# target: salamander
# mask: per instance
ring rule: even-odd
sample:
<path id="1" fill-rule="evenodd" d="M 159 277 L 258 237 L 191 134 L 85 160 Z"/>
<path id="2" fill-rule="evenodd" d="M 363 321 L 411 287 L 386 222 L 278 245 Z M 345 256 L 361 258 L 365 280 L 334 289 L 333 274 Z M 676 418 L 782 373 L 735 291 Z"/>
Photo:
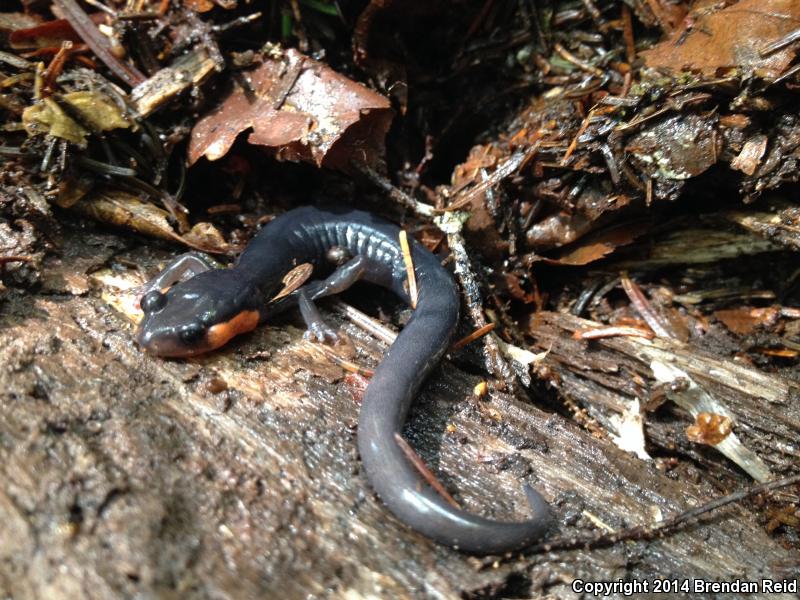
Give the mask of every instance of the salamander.
<path id="1" fill-rule="evenodd" d="M 145 351 L 159 356 L 185 357 L 213 350 L 291 306 L 298 306 L 308 327 L 307 335 L 320 341 L 335 341 L 336 333 L 324 323 L 313 301 L 342 291 L 360 279 L 385 287 L 410 304 L 406 266 L 399 241 L 400 228 L 363 211 L 296 208 L 272 220 L 255 236 L 231 268 L 215 269 L 199 254 L 182 255 L 146 285 L 141 304 L 144 314 L 136 338 Z M 523 487 L 533 514 L 529 520 L 514 522 L 491 520 L 454 507 L 430 486 L 395 441 L 418 389 L 447 349 L 458 323 L 460 302 L 455 282 L 437 258 L 413 239 L 410 244 L 418 291 L 413 314 L 375 371 L 364 394 L 358 421 L 358 448 L 367 479 L 387 507 L 406 525 L 439 543 L 473 554 L 501 553 L 523 549 L 544 536 L 552 521 L 547 501 L 528 485 Z M 311 263 L 317 277 L 278 301 L 269 303 L 282 287 L 285 274 L 302 263 Z"/>

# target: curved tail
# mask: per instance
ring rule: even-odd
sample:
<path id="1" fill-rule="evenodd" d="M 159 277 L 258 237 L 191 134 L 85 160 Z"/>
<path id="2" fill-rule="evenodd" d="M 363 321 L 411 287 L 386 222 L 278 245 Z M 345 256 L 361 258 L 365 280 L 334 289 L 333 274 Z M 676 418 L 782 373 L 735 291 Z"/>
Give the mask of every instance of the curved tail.
<path id="1" fill-rule="evenodd" d="M 503 553 L 525 548 L 542 537 L 552 522 L 550 510 L 545 500 L 529 486 L 523 486 L 533 514 L 530 520 L 519 522 L 502 522 L 481 517 L 454 507 L 428 485 L 397 444 L 395 434 L 400 432 L 412 401 L 425 378 L 447 348 L 458 319 L 458 299 L 450 276 L 444 273 L 448 280 L 448 286 L 421 286 L 416 309 L 412 318 L 400 334 L 375 372 L 366 391 L 359 416 L 358 445 L 365 471 L 372 486 L 389 509 L 405 524 L 438 542 L 468 553 L 483 554 Z"/>

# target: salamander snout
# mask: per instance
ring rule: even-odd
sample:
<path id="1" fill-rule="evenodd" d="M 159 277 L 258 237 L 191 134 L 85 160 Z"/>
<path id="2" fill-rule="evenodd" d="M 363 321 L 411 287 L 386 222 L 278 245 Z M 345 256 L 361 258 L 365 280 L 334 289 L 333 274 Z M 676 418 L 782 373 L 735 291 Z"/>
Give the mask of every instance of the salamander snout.
<path id="1" fill-rule="evenodd" d="M 139 345 L 148 353 L 164 357 L 183 357 L 202 353 L 212 349 L 205 339 L 208 329 L 201 324 L 193 322 L 177 326 L 168 325 L 155 323 L 145 317 L 136 334 L 136 339 Z"/>

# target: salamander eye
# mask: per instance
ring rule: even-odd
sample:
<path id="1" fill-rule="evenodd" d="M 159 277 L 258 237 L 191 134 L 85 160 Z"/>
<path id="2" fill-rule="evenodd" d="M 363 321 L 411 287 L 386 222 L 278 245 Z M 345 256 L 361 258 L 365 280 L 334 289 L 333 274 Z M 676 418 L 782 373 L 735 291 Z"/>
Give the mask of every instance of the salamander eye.
<path id="1" fill-rule="evenodd" d="M 161 310 L 166 304 L 166 295 L 157 290 L 152 290 L 143 296 L 140 302 L 141 307 L 145 314 L 149 314 Z"/>
<path id="2" fill-rule="evenodd" d="M 181 340 L 188 345 L 192 345 L 200 341 L 205 336 L 205 329 L 200 323 L 191 323 L 181 328 L 179 334 Z"/>

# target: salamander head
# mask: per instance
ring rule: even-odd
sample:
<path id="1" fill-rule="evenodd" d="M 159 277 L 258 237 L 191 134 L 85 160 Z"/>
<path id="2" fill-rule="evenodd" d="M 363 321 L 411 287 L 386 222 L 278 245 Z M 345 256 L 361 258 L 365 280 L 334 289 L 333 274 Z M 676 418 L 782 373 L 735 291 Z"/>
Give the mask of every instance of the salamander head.
<path id="1" fill-rule="evenodd" d="M 147 352 L 164 357 L 179 357 L 190 356 L 210 351 L 222 346 L 235 336 L 255 328 L 266 305 L 261 292 L 254 283 L 243 278 L 240 273 L 232 269 L 220 269 L 207 271 L 174 285 L 165 292 L 153 290 L 145 294 L 140 301 L 144 315 L 137 332 L 137 341 Z"/>

